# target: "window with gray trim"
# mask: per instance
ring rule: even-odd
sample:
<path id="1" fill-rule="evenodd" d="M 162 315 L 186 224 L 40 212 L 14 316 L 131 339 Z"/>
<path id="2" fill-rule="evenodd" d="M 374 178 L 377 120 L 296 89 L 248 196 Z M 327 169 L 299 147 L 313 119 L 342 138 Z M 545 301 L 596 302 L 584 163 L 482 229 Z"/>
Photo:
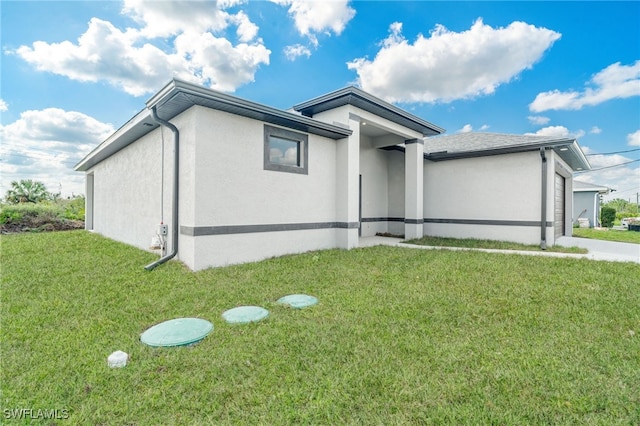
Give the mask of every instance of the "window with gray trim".
<path id="1" fill-rule="evenodd" d="M 264 124 L 264 169 L 301 174 L 308 174 L 308 135 L 292 131 L 287 129 L 271 126 Z"/>

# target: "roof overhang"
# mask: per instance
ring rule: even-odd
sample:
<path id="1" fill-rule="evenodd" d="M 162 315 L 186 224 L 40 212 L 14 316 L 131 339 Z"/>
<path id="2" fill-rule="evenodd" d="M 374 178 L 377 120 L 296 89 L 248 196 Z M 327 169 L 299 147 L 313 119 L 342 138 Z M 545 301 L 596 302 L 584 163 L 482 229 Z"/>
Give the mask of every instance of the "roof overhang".
<path id="1" fill-rule="evenodd" d="M 590 184 L 582 181 L 574 180 L 573 188 L 573 192 L 589 192 L 603 194 L 607 194 L 611 192 L 610 188 L 597 185 Z"/>
<path id="2" fill-rule="evenodd" d="M 352 105 L 366 111 L 418 132 L 424 136 L 431 136 L 443 133 L 445 130 L 405 111 L 370 94 L 356 87 L 350 86 L 296 105 L 293 108 L 304 116 L 311 117 L 321 112 L 347 105 Z"/>
<path id="3" fill-rule="evenodd" d="M 519 144 L 515 143 L 507 146 L 491 147 L 476 150 L 472 149 L 468 150 L 444 151 L 425 153 L 424 158 L 431 161 L 441 161 L 465 158 L 469 158 L 508 154 L 521 152 L 538 151 L 540 148 L 551 149 L 575 171 L 589 170 L 591 167 L 576 139 L 560 138 L 562 139 L 543 139 L 533 142 L 528 140 L 524 143 Z M 513 137 L 518 138 L 515 134 Z"/>
<path id="4" fill-rule="evenodd" d="M 197 105 L 223 111 L 300 131 L 322 136 L 336 140 L 346 138 L 352 134 L 352 130 L 318 121 L 314 119 L 249 101 L 230 95 L 177 79 L 174 79 L 146 102 L 146 109 L 140 112 L 98 146 L 75 166 L 75 171 L 86 171 L 103 160 L 114 154 L 158 127 L 157 123 L 152 119 L 150 111 L 154 107 L 160 119 L 170 120 L 191 107 Z"/>

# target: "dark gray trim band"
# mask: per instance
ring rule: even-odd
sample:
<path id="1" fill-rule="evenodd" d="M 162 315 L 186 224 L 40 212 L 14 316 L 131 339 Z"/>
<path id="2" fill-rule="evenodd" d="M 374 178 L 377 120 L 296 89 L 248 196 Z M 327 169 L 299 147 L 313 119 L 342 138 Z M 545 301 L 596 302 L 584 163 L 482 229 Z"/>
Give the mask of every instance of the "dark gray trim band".
<path id="1" fill-rule="evenodd" d="M 402 217 L 373 217 L 371 218 L 362 218 L 361 221 L 364 222 L 403 222 L 406 220 Z"/>
<path id="2" fill-rule="evenodd" d="M 424 145 L 424 140 L 422 139 L 412 139 L 410 140 L 405 140 L 405 145 L 418 144 Z"/>
<path id="3" fill-rule="evenodd" d="M 538 227 L 541 225 L 541 221 L 530 221 L 508 220 L 489 220 L 467 219 L 445 219 L 429 218 L 425 218 L 423 223 L 459 224 L 482 225 L 512 226 L 529 226 Z M 554 223 L 547 221 L 546 224 L 547 227 L 552 227 Z"/>
<path id="4" fill-rule="evenodd" d="M 422 224 L 424 223 L 424 219 L 406 219 L 405 218 L 404 223 L 411 224 Z"/>
<path id="5" fill-rule="evenodd" d="M 359 228 L 359 222 L 321 222 L 317 223 L 295 223 L 273 224 L 251 225 L 208 226 L 197 226 L 199 227 L 183 226 L 180 227 L 181 234 L 191 236 L 220 235 L 272 232 L 288 231 L 330 229 L 334 228 L 343 229 L 355 229 Z"/>

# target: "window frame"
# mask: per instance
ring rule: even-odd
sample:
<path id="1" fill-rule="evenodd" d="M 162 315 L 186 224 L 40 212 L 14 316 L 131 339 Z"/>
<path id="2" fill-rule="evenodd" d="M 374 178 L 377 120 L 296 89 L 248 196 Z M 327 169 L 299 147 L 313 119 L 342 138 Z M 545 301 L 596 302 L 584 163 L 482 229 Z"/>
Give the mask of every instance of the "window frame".
<path id="1" fill-rule="evenodd" d="M 265 124 L 264 127 L 264 169 L 267 170 L 284 172 L 308 175 L 308 135 L 303 133 L 296 132 L 288 129 L 272 126 Z M 285 140 L 298 143 L 298 158 L 301 163 L 299 166 L 287 165 L 288 164 L 275 163 L 270 160 L 270 137 L 274 137 Z"/>

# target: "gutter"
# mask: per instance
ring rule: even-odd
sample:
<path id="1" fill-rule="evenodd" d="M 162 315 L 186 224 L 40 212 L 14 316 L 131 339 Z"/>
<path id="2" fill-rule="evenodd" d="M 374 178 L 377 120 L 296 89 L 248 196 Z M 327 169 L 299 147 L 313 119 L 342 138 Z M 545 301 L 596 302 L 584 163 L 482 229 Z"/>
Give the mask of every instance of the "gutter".
<path id="1" fill-rule="evenodd" d="M 175 125 L 158 117 L 155 105 L 151 109 L 151 115 L 154 121 L 160 125 L 168 128 L 173 132 L 174 138 L 174 173 L 173 186 L 172 215 L 172 252 L 168 254 L 156 261 L 146 266 L 145 265 L 145 270 L 150 271 L 176 256 L 178 251 L 179 225 L 178 205 L 179 195 L 179 131 Z"/>
<path id="2" fill-rule="evenodd" d="M 542 176 L 541 179 L 541 235 L 540 248 L 545 251 L 547 247 L 546 236 L 546 221 L 547 199 L 547 160 L 544 146 L 540 150 L 541 162 L 542 160 L 541 167 Z"/>

